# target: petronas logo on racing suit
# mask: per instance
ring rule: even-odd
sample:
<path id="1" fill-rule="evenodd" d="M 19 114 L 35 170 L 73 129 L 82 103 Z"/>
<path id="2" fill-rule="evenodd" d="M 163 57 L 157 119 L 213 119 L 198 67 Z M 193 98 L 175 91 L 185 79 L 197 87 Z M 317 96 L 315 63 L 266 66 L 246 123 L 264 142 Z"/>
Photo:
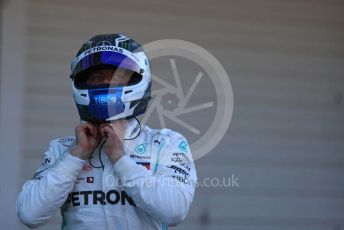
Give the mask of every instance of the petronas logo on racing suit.
<path id="1" fill-rule="evenodd" d="M 102 191 L 98 190 L 93 190 L 95 191 L 81 191 L 73 192 L 69 194 L 67 199 L 65 205 L 67 208 L 71 205 L 74 207 L 89 205 L 114 205 L 118 204 L 125 205 L 129 202 L 129 205 L 136 206 L 136 205 L 133 199 L 124 191 L 110 190 L 107 192 Z"/>

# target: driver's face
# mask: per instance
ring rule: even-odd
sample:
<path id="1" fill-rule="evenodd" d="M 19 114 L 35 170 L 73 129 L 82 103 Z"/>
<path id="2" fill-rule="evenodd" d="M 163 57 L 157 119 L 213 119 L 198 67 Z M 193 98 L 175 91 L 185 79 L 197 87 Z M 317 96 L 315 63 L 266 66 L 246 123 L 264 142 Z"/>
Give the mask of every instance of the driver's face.
<path id="1" fill-rule="evenodd" d="M 90 85 L 95 86 L 103 84 L 111 84 L 116 86 L 118 85 L 119 86 L 126 85 L 129 81 L 133 73 L 132 71 L 124 69 L 118 68 L 119 69 L 105 68 L 107 69 L 103 69 L 97 70 L 92 72 L 87 79 L 87 84 Z"/>

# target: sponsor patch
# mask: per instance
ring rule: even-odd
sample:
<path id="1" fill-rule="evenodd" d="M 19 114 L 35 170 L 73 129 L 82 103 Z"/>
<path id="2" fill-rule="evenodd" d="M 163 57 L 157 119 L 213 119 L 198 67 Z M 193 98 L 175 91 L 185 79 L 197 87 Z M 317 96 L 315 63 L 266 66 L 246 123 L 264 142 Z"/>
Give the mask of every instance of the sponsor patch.
<path id="1" fill-rule="evenodd" d="M 183 167 L 187 170 L 190 171 L 190 164 L 184 161 L 185 160 L 179 157 L 174 157 L 170 160 L 177 163 Z"/>
<path id="2" fill-rule="evenodd" d="M 87 183 L 94 183 L 94 177 L 87 177 Z"/>
<path id="3" fill-rule="evenodd" d="M 144 143 L 137 145 L 135 149 L 135 152 L 138 154 L 144 154 L 146 151 L 146 149 L 148 145 L 148 143 Z"/>
<path id="4" fill-rule="evenodd" d="M 135 162 L 139 165 L 141 165 L 145 167 L 149 170 L 150 170 L 150 163 L 148 162 Z"/>
<path id="5" fill-rule="evenodd" d="M 184 179 L 185 178 L 189 177 L 189 173 L 185 170 L 175 165 L 170 165 L 172 166 L 166 166 L 169 168 L 173 169 L 175 173 L 178 173 L 184 175 Z"/>
<path id="6" fill-rule="evenodd" d="M 187 152 L 187 148 L 188 146 L 186 141 L 182 141 L 179 145 L 179 149 L 183 152 Z"/>
<path id="7" fill-rule="evenodd" d="M 190 183 L 188 179 L 188 178 L 183 177 L 179 176 L 173 176 L 171 177 L 179 181 L 179 182 L 183 182 L 182 183 L 190 185 Z"/>

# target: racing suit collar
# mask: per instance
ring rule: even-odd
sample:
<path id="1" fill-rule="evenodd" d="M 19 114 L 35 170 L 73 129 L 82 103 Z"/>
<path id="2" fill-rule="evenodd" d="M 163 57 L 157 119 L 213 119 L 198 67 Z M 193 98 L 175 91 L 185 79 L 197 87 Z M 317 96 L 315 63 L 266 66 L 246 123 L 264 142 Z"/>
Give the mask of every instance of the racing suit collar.
<path id="1" fill-rule="evenodd" d="M 125 133 L 125 137 L 123 138 L 128 139 L 129 139 L 133 138 L 138 135 L 138 132 L 140 132 L 140 125 L 138 121 L 136 119 L 132 118 L 128 120 L 127 121 L 127 125 Z"/>

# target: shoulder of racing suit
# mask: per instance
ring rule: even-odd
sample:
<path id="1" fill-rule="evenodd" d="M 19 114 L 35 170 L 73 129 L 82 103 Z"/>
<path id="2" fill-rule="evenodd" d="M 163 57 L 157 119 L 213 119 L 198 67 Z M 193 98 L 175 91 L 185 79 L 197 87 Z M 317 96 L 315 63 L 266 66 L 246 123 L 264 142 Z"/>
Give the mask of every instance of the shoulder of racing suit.
<path id="1" fill-rule="evenodd" d="M 157 139 L 159 139 L 163 140 L 165 144 L 169 144 L 168 143 L 180 140 L 186 140 L 186 138 L 181 134 L 177 132 L 167 128 L 159 129 L 153 129 L 147 126 L 144 126 L 143 130 L 146 134 L 151 135 L 154 139 L 153 141 Z"/>
<path id="2" fill-rule="evenodd" d="M 69 150 L 75 146 L 75 137 L 71 136 L 66 136 L 66 137 L 54 139 L 55 140 L 50 141 L 48 150 L 43 154 L 40 165 L 38 169 L 35 173 L 32 179 L 35 180 L 40 180 L 48 169 L 54 166 L 58 162 L 63 160 L 66 154 Z"/>

